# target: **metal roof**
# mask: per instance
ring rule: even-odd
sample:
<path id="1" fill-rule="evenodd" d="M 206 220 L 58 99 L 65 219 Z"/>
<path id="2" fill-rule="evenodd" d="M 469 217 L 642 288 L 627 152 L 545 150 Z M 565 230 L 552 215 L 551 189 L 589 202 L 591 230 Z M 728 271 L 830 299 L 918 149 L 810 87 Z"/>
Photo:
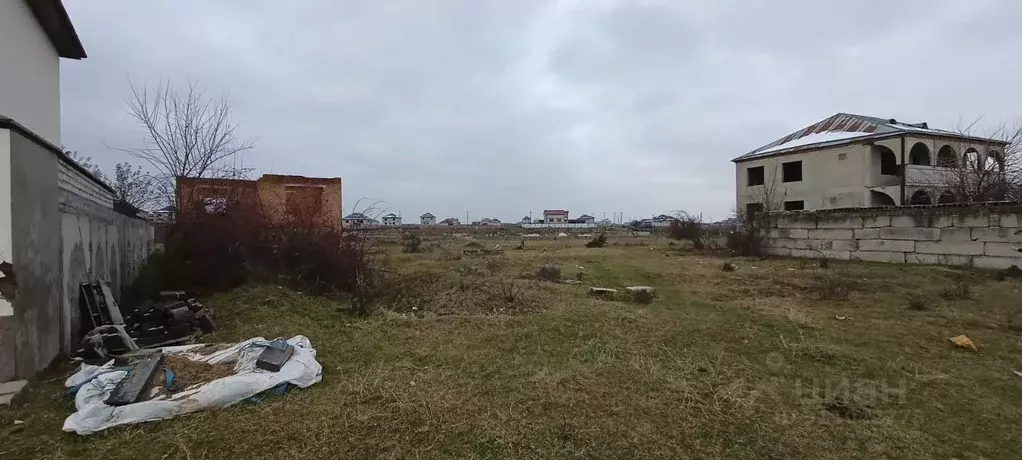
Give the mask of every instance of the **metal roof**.
<path id="1" fill-rule="evenodd" d="M 739 161 L 776 155 L 796 151 L 875 139 L 909 133 L 957 138 L 994 143 L 1007 143 L 999 140 L 964 135 L 950 131 L 929 128 L 927 123 L 906 123 L 891 119 L 845 113 L 838 113 L 834 115 L 736 158 L 731 161 Z"/>

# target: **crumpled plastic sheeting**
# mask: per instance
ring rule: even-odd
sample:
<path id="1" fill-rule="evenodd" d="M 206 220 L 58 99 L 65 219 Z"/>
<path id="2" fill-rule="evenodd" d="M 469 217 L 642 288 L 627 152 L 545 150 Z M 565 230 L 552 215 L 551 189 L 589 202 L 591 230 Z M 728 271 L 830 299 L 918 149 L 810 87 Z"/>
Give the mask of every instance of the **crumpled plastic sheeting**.
<path id="1" fill-rule="evenodd" d="M 191 387 L 172 395 L 162 395 L 150 400 L 117 407 L 103 403 L 118 383 L 127 375 L 127 371 L 106 369 L 109 364 L 102 366 L 84 366 L 67 380 L 66 385 L 73 383 L 81 385 L 75 397 L 76 412 L 65 420 L 62 430 L 85 435 L 92 434 L 114 426 L 166 419 L 205 409 L 227 407 L 286 382 L 304 389 L 322 380 L 322 367 L 315 358 L 316 352 L 308 338 L 298 335 L 286 341 L 296 348 L 290 360 L 277 372 L 270 372 L 254 367 L 259 355 L 269 341 L 261 337 L 250 339 L 223 350 L 204 356 L 191 351 L 203 345 L 193 345 L 163 348 L 164 353 L 181 355 L 193 360 L 211 363 L 224 363 L 235 362 L 235 375 Z"/>

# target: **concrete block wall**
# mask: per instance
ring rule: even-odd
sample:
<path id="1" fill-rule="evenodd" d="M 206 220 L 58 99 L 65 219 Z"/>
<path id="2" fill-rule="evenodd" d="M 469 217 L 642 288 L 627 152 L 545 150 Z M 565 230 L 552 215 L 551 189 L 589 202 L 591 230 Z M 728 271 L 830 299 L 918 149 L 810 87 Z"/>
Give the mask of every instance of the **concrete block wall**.
<path id="1" fill-rule="evenodd" d="M 822 210 L 818 211 L 769 213 L 759 218 L 764 251 L 772 255 L 807 258 L 824 257 L 843 260 L 860 260 L 881 262 L 955 265 L 991 269 L 1003 269 L 1012 266 L 1022 267 L 1022 203 L 991 203 L 975 205 L 940 205 Z"/>

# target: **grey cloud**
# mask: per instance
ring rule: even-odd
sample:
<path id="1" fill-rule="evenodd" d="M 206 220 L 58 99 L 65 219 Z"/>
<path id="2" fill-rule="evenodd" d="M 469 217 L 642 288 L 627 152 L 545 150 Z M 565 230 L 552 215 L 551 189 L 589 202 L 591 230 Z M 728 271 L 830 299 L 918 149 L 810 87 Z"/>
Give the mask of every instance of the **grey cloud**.
<path id="1" fill-rule="evenodd" d="M 983 114 L 992 121 L 1016 116 L 1022 97 L 1013 88 L 1019 65 L 1011 55 L 1022 42 L 1020 5 L 1011 1 L 813 2 L 535 1 L 240 1 L 109 1 L 65 2 L 90 58 L 62 64 L 64 142 L 108 166 L 127 158 L 105 146 L 136 145 L 141 135 L 124 112 L 128 76 L 137 82 L 162 78 L 199 81 L 210 93 L 229 92 L 244 133 L 258 142 L 245 161 L 259 172 L 343 176 L 346 211 L 363 195 L 384 200 L 407 217 L 428 211 L 440 216 L 513 218 L 548 208 L 568 208 L 575 214 L 625 211 L 631 218 L 683 208 L 721 219 L 729 212 L 734 198 L 732 158 L 841 110 L 946 125 Z"/>

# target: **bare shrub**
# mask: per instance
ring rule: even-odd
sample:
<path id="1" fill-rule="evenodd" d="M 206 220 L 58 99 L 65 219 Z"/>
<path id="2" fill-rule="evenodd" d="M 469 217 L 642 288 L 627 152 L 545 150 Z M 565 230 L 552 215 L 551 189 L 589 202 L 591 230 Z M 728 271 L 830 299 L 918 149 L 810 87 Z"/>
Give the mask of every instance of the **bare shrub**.
<path id="1" fill-rule="evenodd" d="M 405 232 L 402 237 L 401 245 L 402 247 L 402 251 L 406 253 L 416 253 L 420 252 L 422 244 L 422 239 L 416 232 Z"/>
<path id="2" fill-rule="evenodd" d="M 736 269 L 735 265 L 729 262 L 724 262 L 721 267 L 721 270 L 727 272 L 732 272 L 736 270 Z"/>
<path id="3" fill-rule="evenodd" d="M 734 254 L 747 257 L 759 257 L 762 253 L 762 239 L 759 234 L 759 228 L 760 224 L 755 216 L 748 216 L 741 212 L 736 212 L 733 226 L 728 232 L 726 236 L 726 247 Z"/>
<path id="4" fill-rule="evenodd" d="M 587 248 L 601 248 L 605 246 L 607 241 L 605 233 L 601 232 L 596 236 L 584 245 Z"/>
<path id="5" fill-rule="evenodd" d="M 822 274 L 814 278 L 811 288 L 822 300 L 847 300 L 853 288 L 851 281 L 841 276 L 829 274 L 826 275 Z"/>
<path id="6" fill-rule="evenodd" d="M 909 298 L 907 309 L 915 311 L 928 311 L 932 309 L 930 300 L 923 296 L 919 295 L 915 295 Z"/>
<path id="7" fill-rule="evenodd" d="M 505 303 L 513 304 L 519 297 L 520 293 L 520 289 L 514 277 L 508 277 L 500 281 L 499 288 L 501 297 Z"/>
<path id="8" fill-rule="evenodd" d="M 683 211 L 677 211 L 677 220 L 671 221 L 667 232 L 669 237 L 678 240 L 687 240 L 692 242 L 693 248 L 699 250 L 705 248 L 705 231 L 702 226 L 702 219 L 701 215 L 697 215 L 689 214 Z"/>
<path id="9" fill-rule="evenodd" d="M 829 260 L 826 256 L 822 256 L 818 258 L 818 263 L 819 267 L 825 269 L 829 267 Z"/>
<path id="10" fill-rule="evenodd" d="M 195 289 L 201 291 L 216 291 L 230 289 L 252 281 L 286 284 L 309 293 L 328 295 L 343 292 L 354 294 L 356 298 L 363 298 L 372 284 L 377 253 L 373 250 L 372 241 L 359 231 L 323 224 L 318 215 L 307 214 L 297 211 L 285 217 L 272 215 L 264 211 L 257 200 L 243 199 L 243 193 L 225 197 L 213 208 L 202 202 L 185 204 L 168 233 L 165 249 L 153 274 L 159 280 L 148 280 L 154 289 Z M 359 308 L 367 307 L 365 302 L 359 302 Z"/>
<path id="11" fill-rule="evenodd" d="M 938 295 L 945 300 L 965 300 L 972 297 L 972 282 L 964 275 L 954 276 L 945 286 Z"/>

